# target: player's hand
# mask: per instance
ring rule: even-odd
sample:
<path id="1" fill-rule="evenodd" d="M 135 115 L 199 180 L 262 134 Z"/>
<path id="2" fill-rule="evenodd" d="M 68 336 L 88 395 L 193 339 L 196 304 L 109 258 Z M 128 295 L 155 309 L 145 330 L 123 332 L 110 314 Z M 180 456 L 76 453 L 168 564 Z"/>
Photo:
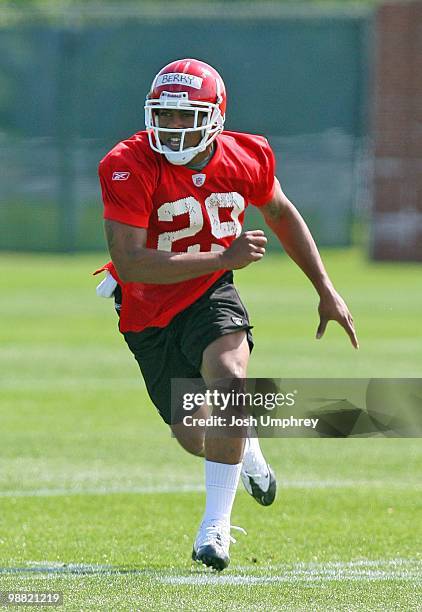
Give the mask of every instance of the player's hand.
<path id="1" fill-rule="evenodd" d="M 243 233 L 237 238 L 233 242 L 222 254 L 223 268 L 232 270 L 243 268 L 253 262 L 259 261 L 265 255 L 265 247 L 267 243 L 267 238 L 262 230 L 251 230 Z"/>
<path id="2" fill-rule="evenodd" d="M 320 296 L 319 311 L 320 321 L 315 338 L 320 339 L 323 335 L 327 325 L 330 320 L 335 320 L 344 328 L 350 339 L 353 346 L 358 349 L 359 345 L 354 326 L 353 319 L 346 304 L 340 295 L 334 290 L 334 289 L 333 288 Z"/>

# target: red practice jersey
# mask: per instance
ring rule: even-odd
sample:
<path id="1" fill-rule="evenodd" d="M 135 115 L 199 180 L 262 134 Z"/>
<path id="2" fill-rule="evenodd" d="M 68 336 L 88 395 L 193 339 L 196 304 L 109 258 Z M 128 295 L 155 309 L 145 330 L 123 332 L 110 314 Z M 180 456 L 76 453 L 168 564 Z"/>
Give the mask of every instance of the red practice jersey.
<path id="1" fill-rule="evenodd" d="M 104 218 L 147 229 L 147 248 L 176 252 L 208 252 L 227 248 L 241 232 L 245 209 L 250 204 L 261 206 L 270 201 L 273 195 L 275 163 L 273 153 L 266 139 L 260 136 L 225 131 L 216 138 L 214 156 L 202 171 L 198 171 L 171 164 L 160 154 L 150 148 L 146 131 L 142 131 L 116 145 L 101 161 L 99 170 L 104 206 Z M 121 332 L 138 331 L 152 326 L 165 327 L 174 316 L 196 301 L 225 271 L 220 271 L 173 284 L 122 283 L 122 305 L 120 313 L 120 328 Z M 119 281 L 113 265 L 108 263 L 107 267 Z"/>

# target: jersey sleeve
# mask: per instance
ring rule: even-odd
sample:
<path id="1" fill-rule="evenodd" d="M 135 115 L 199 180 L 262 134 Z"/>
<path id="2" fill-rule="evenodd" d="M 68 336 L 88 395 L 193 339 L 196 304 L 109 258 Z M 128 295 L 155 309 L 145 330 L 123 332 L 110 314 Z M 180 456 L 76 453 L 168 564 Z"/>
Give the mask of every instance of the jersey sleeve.
<path id="1" fill-rule="evenodd" d="M 255 177 L 249 197 L 250 203 L 256 206 L 262 206 L 269 202 L 273 197 L 275 185 L 275 159 L 274 154 L 267 140 L 263 138 L 261 139 L 261 144 L 256 150 L 255 155 L 257 163 L 256 177 Z"/>
<path id="2" fill-rule="evenodd" d="M 155 170 L 147 158 L 143 161 L 131 159 L 128 154 L 124 155 L 113 150 L 100 162 L 99 173 L 104 209 L 104 218 L 147 229 L 152 208 L 152 198 L 155 187 Z"/>

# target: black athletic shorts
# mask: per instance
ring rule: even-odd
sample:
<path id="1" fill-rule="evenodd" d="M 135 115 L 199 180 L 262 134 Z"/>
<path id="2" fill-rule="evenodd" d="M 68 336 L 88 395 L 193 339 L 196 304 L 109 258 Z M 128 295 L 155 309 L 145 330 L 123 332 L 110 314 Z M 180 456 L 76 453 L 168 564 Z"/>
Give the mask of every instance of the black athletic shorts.
<path id="1" fill-rule="evenodd" d="M 248 314 L 233 284 L 233 272 L 227 272 L 210 287 L 200 298 L 187 308 L 176 315 L 165 328 L 151 327 L 139 332 L 127 332 L 123 334 L 128 345 L 139 365 L 150 397 L 164 421 L 168 424 L 180 421 L 182 416 L 172 419 L 171 408 L 171 378 L 201 378 L 200 370 L 203 352 L 210 343 L 223 335 L 244 329 L 247 333 L 247 339 L 252 352 L 253 343 Z"/>

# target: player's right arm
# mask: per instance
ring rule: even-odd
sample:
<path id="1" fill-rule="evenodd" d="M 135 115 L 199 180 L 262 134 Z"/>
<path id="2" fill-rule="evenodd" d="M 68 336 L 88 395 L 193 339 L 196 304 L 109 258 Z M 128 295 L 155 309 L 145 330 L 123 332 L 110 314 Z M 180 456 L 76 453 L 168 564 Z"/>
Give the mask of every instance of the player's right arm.
<path id="1" fill-rule="evenodd" d="M 220 270 L 230 270 L 242 268 L 262 258 L 265 252 L 266 239 L 262 230 L 254 230 L 243 233 L 232 243 L 230 247 L 220 252 L 210 252 L 190 253 L 170 252 L 147 248 L 147 229 L 124 224 L 114 220 L 105 219 L 105 229 L 108 246 L 111 257 L 120 279 L 124 282 L 136 282 L 160 284 L 170 284 L 191 279 Z"/>

